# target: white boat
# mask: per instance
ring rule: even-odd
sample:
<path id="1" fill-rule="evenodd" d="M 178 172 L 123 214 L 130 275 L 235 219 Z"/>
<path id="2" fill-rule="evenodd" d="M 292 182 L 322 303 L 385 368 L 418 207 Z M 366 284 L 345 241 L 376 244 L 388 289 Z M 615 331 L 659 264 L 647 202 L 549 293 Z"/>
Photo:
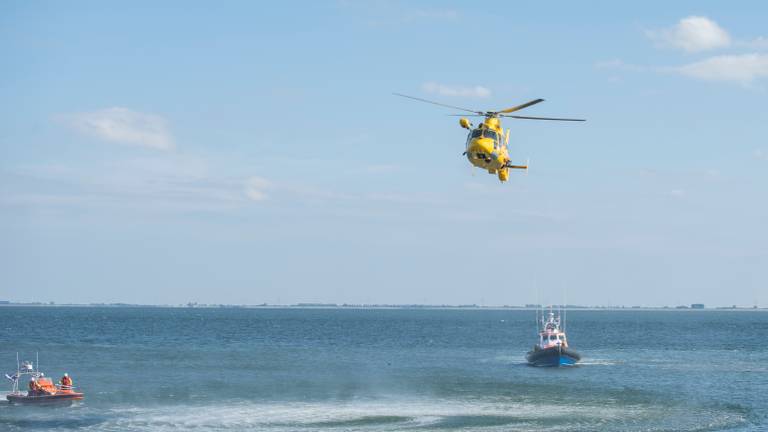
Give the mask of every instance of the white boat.
<path id="1" fill-rule="evenodd" d="M 534 366 L 545 366 L 554 367 L 575 365 L 581 358 L 580 354 L 569 348 L 567 337 L 565 332 L 561 327 L 561 316 L 555 314 L 550 306 L 550 309 L 546 316 L 542 315 L 539 331 L 539 338 L 538 342 L 526 356 L 528 363 Z"/>

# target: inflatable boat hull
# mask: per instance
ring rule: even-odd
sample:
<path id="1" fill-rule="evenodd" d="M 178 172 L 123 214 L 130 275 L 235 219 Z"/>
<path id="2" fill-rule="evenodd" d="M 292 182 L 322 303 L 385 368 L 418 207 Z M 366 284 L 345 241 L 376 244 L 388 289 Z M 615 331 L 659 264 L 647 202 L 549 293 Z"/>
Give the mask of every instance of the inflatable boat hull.
<path id="1" fill-rule="evenodd" d="M 7 399 L 10 404 L 21 405 L 33 405 L 70 404 L 75 401 L 82 400 L 85 396 L 81 393 L 72 392 L 70 393 L 60 393 L 48 395 L 38 395 L 34 396 L 16 395 L 10 394 L 6 396 Z"/>

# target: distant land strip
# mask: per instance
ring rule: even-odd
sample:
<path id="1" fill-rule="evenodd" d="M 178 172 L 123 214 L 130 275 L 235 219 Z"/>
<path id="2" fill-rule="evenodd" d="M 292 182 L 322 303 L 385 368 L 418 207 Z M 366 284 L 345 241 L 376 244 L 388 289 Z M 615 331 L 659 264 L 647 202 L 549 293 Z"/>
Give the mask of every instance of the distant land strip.
<path id="1" fill-rule="evenodd" d="M 318 303 L 274 304 L 263 303 L 259 304 L 211 304 L 192 302 L 176 304 L 143 304 L 121 303 L 81 303 L 29 302 L 19 302 L 0 300 L 0 307 L 100 307 L 123 308 L 229 308 L 252 309 L 451 309 L 474 310 L 533 310 L 551 307 L 548 305 L 531 304 L 519 305 L 438 304 L 396 304 Z M 725 306 L 707 307 L 699 302 L 688 305 L 663 306 L 585 305 L 550 305 L 554 308 L 573 310 L 678 310 L 729 310 L 768 311 L 768 307 L 731 305 Z"/>

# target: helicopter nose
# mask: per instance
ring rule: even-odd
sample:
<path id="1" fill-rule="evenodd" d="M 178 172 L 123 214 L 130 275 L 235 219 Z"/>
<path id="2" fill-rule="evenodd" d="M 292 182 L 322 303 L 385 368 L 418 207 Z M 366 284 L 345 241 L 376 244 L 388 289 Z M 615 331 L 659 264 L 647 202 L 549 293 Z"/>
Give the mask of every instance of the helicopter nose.
<path id="1" fill-rule="evenodd" d="M 481 138 L 475 139 L 471 142 L 468 150 L 468 154 L 477 155 L 483 155 L 480 159 L 485 159 L 489 157 L 494 151 L 493 144 L 493 140 L 490 139 Z"/>

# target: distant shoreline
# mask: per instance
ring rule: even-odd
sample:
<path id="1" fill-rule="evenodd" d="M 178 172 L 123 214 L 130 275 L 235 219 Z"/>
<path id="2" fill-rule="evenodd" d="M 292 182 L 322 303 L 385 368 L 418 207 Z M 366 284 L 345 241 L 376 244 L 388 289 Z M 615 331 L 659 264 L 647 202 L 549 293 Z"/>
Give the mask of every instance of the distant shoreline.
<path id="1" fill-rule="evenodd" d="M 437 305 L 405 304 L 401 305 L 391 304 L 311 304 L 305 303 L 280 305 L 276 304 L 241 305 L 217 304 L 201 304 L 193 303 L 173 305 L 163 304 L 92 303 L 88 304 L 66 304 L 31 302 L 0 302 L 0 307 L 83 308 L 147 308 L 170 309 L 281 309 L 314 310 L 344 309 L 357 310 L 485 310 L 493 311 L 504 310 L 516 310 L 533 311 L 548 307 L 533 306 L 529 305 L 521 306 Z M 568 305 L 562 309 L 573 311 L 577 310 L 594 311 L 686 311 L 690 312 L 709 311 L 750 311 L 767 312 L 768 308 L 760 307 L 742 307 L 738 306 L 718 307 L 661 306 L 657 307 L 591 306 Z"/>

